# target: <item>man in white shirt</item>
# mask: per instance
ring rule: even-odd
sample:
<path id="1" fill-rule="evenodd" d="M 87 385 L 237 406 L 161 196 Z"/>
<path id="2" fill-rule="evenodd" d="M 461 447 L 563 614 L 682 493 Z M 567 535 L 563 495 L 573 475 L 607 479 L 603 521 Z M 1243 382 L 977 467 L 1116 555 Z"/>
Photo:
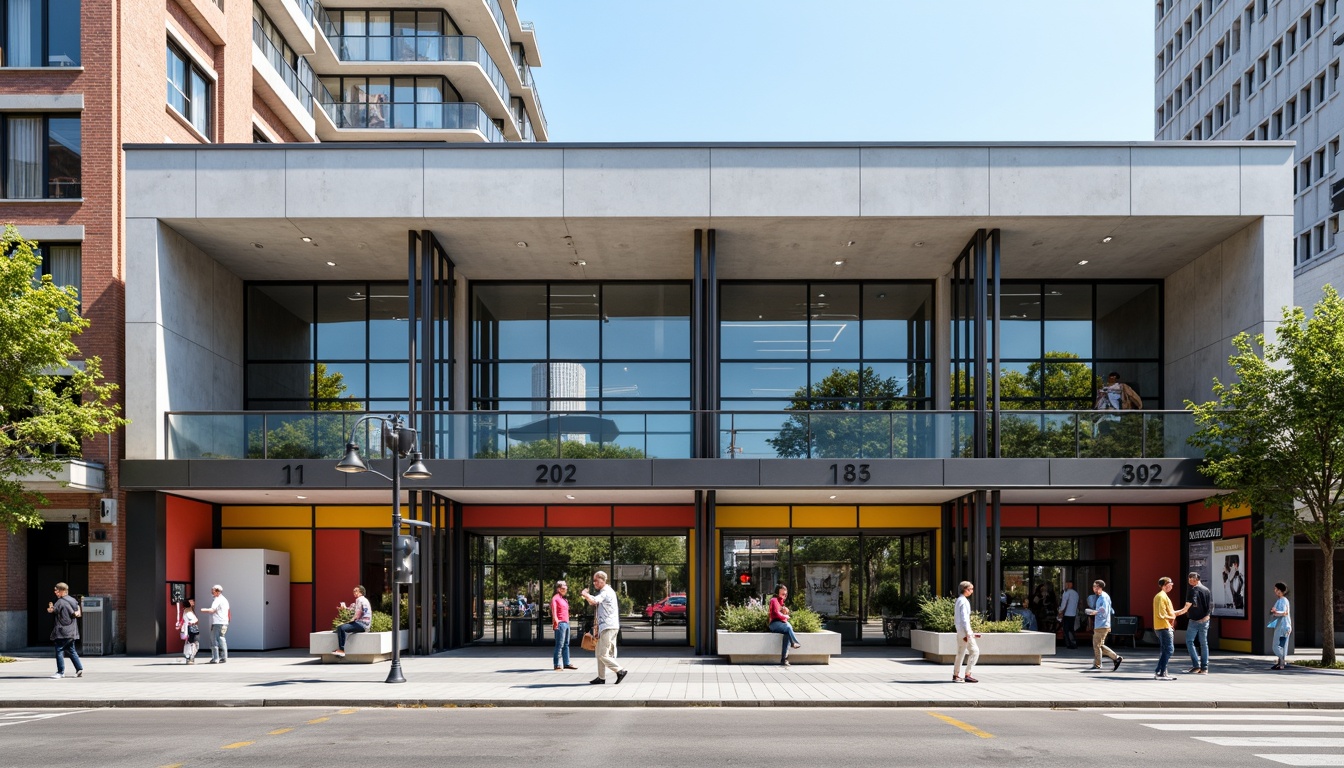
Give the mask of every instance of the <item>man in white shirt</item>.
<path id="1" fill-rule="evenodd" d="M 594 588 L 597 592 L 595 597 L 586 587 L 580 595 L 591 605 L 596 607 L 596 628 L 599 634 L 596 649 L 597 667 L 597 676 L 589 684 L 604 684 L 607 668 L 616 673 L 615 684 L 621 684 L 628 671 L 620 667 L 616 660 L 617 653 L 616 642 L 619 629 L 619 603 L 616 593 L 607 583 L 607 573 L 598 570 L 593 577 Z"/>
<path id="2" fill-rule="evenodd" d="M 1062 593 L 1059 611 L 1059 616 L 1063 629 L 1063 636 L 1067 649 L 1077 649 L 1077 641 L 1075 633 L 1077 622 L 1077 614 L 1079 603 L 1079 596 L 1075 589 L 1073 581 L 1066 581 L 1066 588 Z"/>
<path id="3" fill-rule="evenodd" d="M 971 625 L 971 609 L 968 596 L 975 590 L 973 584 L 967 580 L 959 584 L 960 596 L 955 600 L 954 615 L 954 622 L 957 639 L 957 650 L 954 660 L 953 682 L 978 683 L 977 679 L 971 674 L 979 655 L 978 645 L 976 641 L 977 636 L 973 631 Z M 961 672 L 963 657 L 968 657 L 964 677 Z"/>
<path id="4" fill-rule="evenodd" d="M 212 658 L 210 664 L 227 663 L 227 645 L 226 636 L 228 628 L 230 607 L 229 602 L 223 593 L 222 586 L 217 584 L 211 587 L 213 599 L 210 607 L 201 609 L 201 613 L 207 613 L 211 615 Z"/>

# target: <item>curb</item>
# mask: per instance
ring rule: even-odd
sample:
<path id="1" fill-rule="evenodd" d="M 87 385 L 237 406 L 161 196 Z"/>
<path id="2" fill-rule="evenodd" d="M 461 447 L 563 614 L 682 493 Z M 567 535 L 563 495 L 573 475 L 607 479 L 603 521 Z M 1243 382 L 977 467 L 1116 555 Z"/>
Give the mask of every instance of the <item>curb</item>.
<path id="1" fill-rule="evenodd" d="M 443 699 L 236 699 L 210 700 L 90 700 L 63 699 L 59 700 L 0 700 L 0 708 L 56 708 L 65 709 L 140 708 L 154 709 L 173 708 L 316 707 L 413 708 L 788 708 L 912 708 L 929 709 L 972 708 L 995 709 L 1031 708 L 1038 709 L 1257 709 L 1344 710 L 1344 701 L 1158 701 L 1136 700 L 1107 701 L 963 700 L 848 700 L 838 701 L 788 700 L 725 700 L 721 701 L 620 699 L 614 700 L 501 700 L 485 699 L 465 700 Z"/>

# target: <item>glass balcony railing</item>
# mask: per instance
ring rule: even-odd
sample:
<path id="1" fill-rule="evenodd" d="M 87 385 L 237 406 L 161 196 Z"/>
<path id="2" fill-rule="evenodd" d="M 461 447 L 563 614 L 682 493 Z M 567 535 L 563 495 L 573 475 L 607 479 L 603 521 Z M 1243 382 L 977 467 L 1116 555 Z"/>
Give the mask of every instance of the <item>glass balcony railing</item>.
<path id="1" fill-rule="evenodd" d="M 512 42 L 505 18 L 504 12 L 498 0 L 486 0 L 486 3 L 504 40 L 506 47 L 511 47 Z"/>
<path id="2" fill-rule="evenodd" d="M 344 62 L 465 62 L 479 65 L 504 103 L 509 103 L 510 91 L 505 78 L 478 38 L 470 36 L 339 35 L 329 20 L 324 27 L 326 36 L 337 56 Z"/>
<path id="3" fill-rule="evenodd" d="M 829 458 L 962 458 L 971 456 L 976 414 L 964 411 L 850 411 L 728 412 L 440 412 L 433 414 L 435 458 L 458 459 L 527 458 L 692 458 L 696 416 L 708 418 L 710 431 L 718 433 L 720 457 L 752 459 Z M 1012 412 L 1001 414 L 1001 456 L 1007 458 L 1198 458 L 1200 453 L 1185 441 L 1194 430 L 1194 415 L 1188 412 Z M 170 413 L 166 422 L 168 459 L 323 458 L 340 460 L 351 429 L 364 412 L 248 412 Z M 365 423 L 359 437 L 360 445 L 380 445 L 376 423 Z"/>
<path id="4" fill-rule="evenodd" d="M 524 86 L 532 90 L 537 105 L 538 119 L 544 127 L 548 126 L 541 103 L 539 92 L 529 65 L 524 62 L 518 65 L 520 78 Z"/>
<path id="5" fill-rule="evenodd" d="M 478 104 L 461 102 L 442 103 L 438 102 L 404 103 L 376 102 L 343 102 L 329 101 L 329 92 L 325 98 L 319 98 L 323 109 L 338 128 L 413 130 L 477 130 L 490 142 L 501 142 L 505 140 L 501 131 Z"/>
<path id="6" fill-rule="evenodd" d="M 283 54 L 266 35 L 260 23 L 253 19 L 253 42 L 260 49 L 291 92 L 299 99 L 306 111 L 311 112 L 313 105 L 313 97 L 310 85 L 313 80 L 312 73 L 305 60 L 300 59 L 298 71 L 286 60 Z"/>
<path id="7" fill-rule="evenodd" d="M 519 122 L 521 137 L 522 141 L 529 142 L 536 142 L 536 137 L 531 122 L 525 110 L 519 116 Z"/>
<path id="8" fill-rule="evenodd" d="M 316 0 L 290 0 L 297 5 L 305 19 L 311 24 L 314 20 L 317 8 Z"/>

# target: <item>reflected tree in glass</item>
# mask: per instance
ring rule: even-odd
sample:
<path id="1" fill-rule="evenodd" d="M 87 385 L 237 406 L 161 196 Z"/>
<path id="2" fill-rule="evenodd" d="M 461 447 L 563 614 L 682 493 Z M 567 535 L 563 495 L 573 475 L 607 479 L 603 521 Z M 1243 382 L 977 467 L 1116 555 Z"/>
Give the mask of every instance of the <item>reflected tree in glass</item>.
<path id="1" fill-rule="evenodd" d="M 248 458 L 296 459 L 337 458 L 341 457 L 348 435 L 348 419 L 341 417 L 313 416 L 302 415 L 284 419 L 276 427 L 277 417 L 267 420 L 268 430 L 263 439 L 262 427 L 249 431 Z M 328 373 L 325 363 L 317 363 L 310 377 L 309 397 L 316 411 L 363 411 L 362 403 L 343 394 L 348 390 L 344 382 L 344 374 L 337 372 Z"/>
<path id="2" fill-rule="evenodd" d="M 906 403 L 900 399 L 902 390 L 895 376 L 883 378 L 870 365 L 857 370 L 836 368 L 827 376 L 812 387 L 810 396 L 806 386 L 795 392 L 788 411 L 835 411 L 839 413 L 790 416 L 781 428 L 778 436 L 766 440 L 781 458 L 833 458 L 888 457 L 905 454 L 894 445 L 890 417 L 864 416 L 860 411 L 884 411 L 907 410 Z"/>

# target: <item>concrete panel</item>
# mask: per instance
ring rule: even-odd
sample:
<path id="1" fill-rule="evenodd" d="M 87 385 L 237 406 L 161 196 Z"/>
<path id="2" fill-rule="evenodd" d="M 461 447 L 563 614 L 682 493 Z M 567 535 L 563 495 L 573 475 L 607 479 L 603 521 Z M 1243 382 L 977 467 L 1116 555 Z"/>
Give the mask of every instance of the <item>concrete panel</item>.
<path id="1" fill-rule="evenodd" d="M 127 218 L 125 226 L 125 247 L 126 251 L 125 278 L 125 322 L 158 322 L 160 318 L 159 275 L 160 230 L 167 228 L 154 218 Z"/>
<path id="2" fill-rule="evenodd" d="M 126 417 L 131 421 L 125 428 L 125 458 L 130 459 L 155 459 L 162 457 L 163 422 L 158 401 L 161 393 L 167 389 L 167 376 L 163 361 L 162 328 L 156 324 L 127 322 L 125 335 L 126 361 L 124 396 Z"/>
<path id="3" fill-rule="evenodd" d="M 986 216 L 989 212 L 989 149 L 985 147 L 955 147 L 929 148 L 912 147 L 908 148 L 861 148 L 861 216 Z"/>
<path id="4" fill-rule="evenodd" d="M 85 225 L 50 225 L 16 224 L 20 237 L 40 243 L 51 242 L 81 242 L 84 238 Z"/>
<path id="5" fill-rule="evenodd" d="M 329 218 L 422 217 L 424 208 L 424 149 L 383 149 L 373 150 L 350 149 L 339 153 L 319 150 L 295 149 L 286 151 L 285 215 L 292 218 Z"/>
<path id="6" fill-rule="evenodd" d="M 1196 347 L 1193 336 L 1196 313 L 1202 311 L 1195 295 L 1199 287 L 1195 278 L 1195 268 L 1191 265 L 1187 265 L 1167 278 L 1164 285 L 1164 349 L 1168 360 L 1177 359 L 1189 355 Z"/>
<path id="7" fill-rule="evenodd" d="M 244 347 L 244 288 L 242 280 L 220 264 L 214 261 L 212 280 L 212 324 L 214 332 L 210 340 L 210 348 L 222 358 L 238 364 L 243 363 Z"/>
<path id="8" fill-rule="evenodd" d="M 240 363 L 215 355 L 212 358 L 212 384 L 209 410 L 230 411 L 243 410 L 245 405 L 244 394 L 244 368 Z"/>
<path id="9" fill-rule="evenodd" d="M 990 152 L 990 213 L 995 216 L 1040 216 L 1051 215 L 1074 216 L 1125 216 L 1130 214 L 1130 151 L 1128 147 L 991 147 Z"/>
<path id="10" fill-rule="evenodd" d="M 860 216 L 860 156 L 858 148 L 716 148 L 711 151 L 711 213 L 715 217 L 806 216 Z"/>
<path id="11" fill-rule="evenodd" d="M 710 150 L 706 148 L 677 149 L 564 149 L 564 215 L 568 217 L 705 217 L 710 215 Z"/>
<path id="12" fill-rule="evenodd" d="M 1193 263 L 1195 294 L 1192 298 L 1198 300 L 1191 336 L 1194 347 L 1200 348 L 1223 338 L 1222 307 L 1215 304 L 1222 301 L 1222 254 L 1223 246 L 1221 244 L 1199 258 Z"/>
<path id="13" fill-rule="evenodd" d="M 162 413 L 170 411 L 206 411 L 211 409 L 214 389 L 214 356 L 208 349 L 168 329 L 163 329 L 163 353 L 166 366 L 172 373 L 161 391 L 157 412 L 154 418 L 161 432 L 162 428 Z"/>
<path id="14" fill-rule="evenodd" d="M 1156 215 L 1170 216 L 1193 215 L 1239 215 L 1241 207 L 1240 184 L 1241 180 L 1240 151 L 1235 147 L 1222 148 L 1199 146 L 1195 147 L 1136 147 L 1131 149 L 1132 214 L 1137 216 Z"/>
<path id="15" fill-rule="evenodd" d="M 174 150 L 152 151 L 127 152 L 125 162 L 125 214 L 127 218 L 149 217 L 168 218 L 194 218 L 196 214 L 196 153 L 192 151 Z"/>
<path id="16" fill-rule="evenodd" d="M 160 231 L 159 274 L 160 319 L 165 329 L 207 349 L 213 336 L 214 268 L 216 263 L 185 238 L 170 228 L 162 227 Z"/>
<path id="17" fill-rule="evenodd" d="M 198 152 L 196 182 L 199 218 L 269 218 L 284 210 L 286 178 L 286 153 L 282 151 L 236 149 L 228 152 L 206 151 Z"/>
<path id="18" fill-rule="evenodd" d="M 503 150 L 473 151 L 428 149 L 424 151 L 425 215 L 429 217 L 559 217 L 563 215 L 563 152 L 559 150 Z"/>
<path id="19" fill-rule="evenodd" d="M 0 95 L 0 111 L 11 112 L 35 112 L 68 111 L 78 112 L 84 110 L 84 96 L 81 92 L 72 94 L 10 94 Z"/>
<path id="20" fill-rule="evenodd" d="M 1246 215 L 1292 215 L 1294 202 L 1293 187 L 1294 159 L 1292 147 L 1241 147 L 1241 214 Z"/>

